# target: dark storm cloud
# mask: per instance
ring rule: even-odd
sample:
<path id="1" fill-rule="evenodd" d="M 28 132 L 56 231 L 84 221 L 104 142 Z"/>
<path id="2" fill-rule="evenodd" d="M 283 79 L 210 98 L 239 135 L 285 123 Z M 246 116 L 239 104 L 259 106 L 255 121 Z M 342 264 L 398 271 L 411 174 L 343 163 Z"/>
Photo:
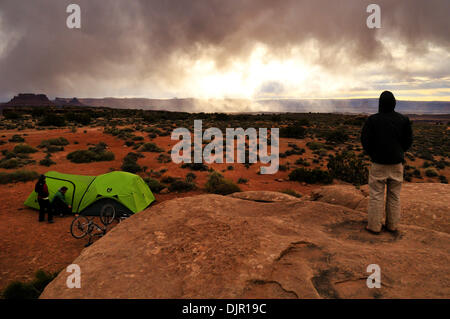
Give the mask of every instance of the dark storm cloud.
<path id="1" fill-rule="evenodd" d="M 6 98 L 20 91 L 46 92 L 51 95 L 76 95 L 125 93 L 128 88 L 145 79 L 153 79 L 161 85 L 178 83 L 189 77 L 189 67 L 180 68 L 177 63 L 180 56 L 194 60 L 205 55 L 213 59 L 219 68 L 226 68 L 232 60 L 247 58 L 256 44 L 265 44 L 269 49 L 269 53 L 282 57 L 292 47 L 298 46 L 313 38 L 316 42 L 318 52 L 310 61 L 331 69 L 338 67 L 353 67 L 359 63 L 377 60 L 389 60 L 389 54 L 377 34 L 381 33 L 393 36 L 407 46 L 409 51 L 424 53 L 430 44 L 448 49 L 450 45 L 450 0 L 421 0 L 373 1 L 382 7 L 382 30 L 368 30 L 366 26 L 366 8 L 372 1 L 351 0 L 343 1 L 299 0 L 258 0 L 126 1 L 74 0 L 70 1 L 42 0 L 26 1 L 0 0 L 0 38 L 3 42 L 0 46 L 0 98 Z M 66 6 L 71 3 L 80 4 L 82 11 L 82 30 L 72 30 L 66 28 Z M 112 92 L 106 91 L 101 85 L 124 89 Z"/>

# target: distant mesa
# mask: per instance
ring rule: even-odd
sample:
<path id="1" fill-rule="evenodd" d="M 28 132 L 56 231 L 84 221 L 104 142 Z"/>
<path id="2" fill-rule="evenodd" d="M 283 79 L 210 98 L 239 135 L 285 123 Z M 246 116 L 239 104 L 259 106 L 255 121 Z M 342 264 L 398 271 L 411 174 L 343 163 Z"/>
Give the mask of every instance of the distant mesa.
<path id="1" fill-rule="evenodd" d="M 48 99 L 48 97 L 44 94 L 20 93 L 12 98 L 9 102 L 3 104 L 2 107 L 43 107 L 60 106 L 58 107 L 65 106 L 77 106 L 75 107 L 83 106 L 87 105 L 83 103 L 76 97 L 72 98 L 60 98 L 56 97 L 53 101 Z"/>
<path id="2" fill-rule="evenodd" d="M 58 106 L 87 106 L 81 102 L 80 101 L 79 99 L 75 97 L 71 99 L 69 98 L 58 98 L 57 96 L 53 102 Z"/>
<path id="3" fill-rule="evenodd" d="M 3 105 L 5 107 L 27 107 L 31 106 L 34 107 L 51 106 L 55 106 L 55 104 L 51 101 L 48 98 L 45 94 L 20 93 L 8 102 Z"/>

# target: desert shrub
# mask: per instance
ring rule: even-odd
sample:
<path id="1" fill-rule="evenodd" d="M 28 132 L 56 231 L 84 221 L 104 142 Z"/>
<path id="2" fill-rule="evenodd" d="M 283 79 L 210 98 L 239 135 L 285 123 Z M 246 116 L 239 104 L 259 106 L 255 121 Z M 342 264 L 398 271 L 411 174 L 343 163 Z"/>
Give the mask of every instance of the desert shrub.
<path id="1" fill-rule="evenodd" d="M 446 184 L 448 184 L 448 179 L 445 177 L 447 176 L 441 175 L 439 177 L 440 182 Z"/>
<path id="2" fill-rule="evenodd" d="M 311 141 L 313 142 L 308 142 L 306 145 L 309 149 L 315 151 L 313 150 L 318 150 L 326 148 L 324 147 L 326 146 L 322 143 L 318 142 Z"/>
<path id="3" fill-rule="evenodd" d="M 155 133 L 153 134 L 158 135 L 162 132 L 157 128 L 153 127 L 148 126 L 150 127 L 146 127 L 144 130 L 145 132 L 150 133 Z"/>
<path id="4" fill-rule="evenodd" d="M 428 150 L 421 150 L 417 155 L 419 158 L 430 161 L 434 161 L 434 158 L 432 153 Z"/>
<path id="5" fill-rule="evenodd" d="M 52 165 L 56 164 L 51 158 L 50 154 L 47 154 L 46 157 L 39 162 L 40 165 L 48 167 Z"/>
<path id="6" fill-rule="evenodd" d="M 418 169 L 414 169 L 414 171 L 412 173 L 413 176 L 417 178 L 421 178 L 421 171 Z"/>
<path id="7" fill-rule="evenodd" d="M 127 161 L 127 162 L 124 161 L 121 167 L 122 170 L 126 172 L 135 173 L 140 172 L 143 170 L 141 166 L 136 162 Z"/>
<path id="8" fill-rule="evenodd" d="M 300 198 L 302 197 L 302 195 L 291 189 L 284 189 L 286 190 L 282 190 L 281 193 L 287 194 L 295 197 Z"/>
<path id="9" fill-rule="evenodd" d="M 89 125 L 91 122 L 92 121 L 91 116 L 89 112 L 69 112 L 65 114 L 65 119 L 68 121 L 76 123 L 83 125 Z"/>
<path id="10" fill-rule="evenodd" d="M 10 283 L 5 289 L 2 294 L 2 297 L 5 299 L 21 300 L 28 299 L 36 299 L 38 298 L 40 294 L 31 284 L 18 281 L 13 281 L 15 282 Z"/>
<path id="11" fill-rule="evenodd" d="M 17 170 L 17 171 L 10 173 L 8 173 L 0 172 L 0 184 L 6 184 L 18 182 L 25 182 L 35 180 L 39 177 L 38 173 L 34 171 L 22 170 Z"/>
<path id="12" fill-rule="evenodd" d="M 174 180 L 169 186 L 169 190 L 172 192 L 186 192 L 195 189 L 196 185 L 192 182 L 185 181 L 181 180 Z"/>
<path id="13" fill-rule="evenodd" d="M 72 152 L 67 155 L 67 159 L 74 163 L 87 163 L 94 162 L 107 161 L 111 161 L 115 159 L 114 153 L 107 151 L 98 152 L 91 150 L 79 150 Z"/>
<path id="14" fill-rule="evenodd" d="M 319 157 L 321 157 L 322 159 L 322 157 L 327 155 L 327 151 L 324 149 L 318 149 L 320 150 L 316 150 L 312 152 L 315 155 L 319 155 Z"/>
<path id="15" fill-rule="evenodd" d="M 188 182 L 193 182 L 196 178 L 197 177 L 194 173 L 190 172 L 186 174 L 186 176 L 185 180 Z"/>
<path id="16" fill-rule="evenodd" d="M 18 157 L 17 156 L 17 154 L 8 150 L 4 149 L 6 150 L 2 150 L 1 152 L 3 156 L 4 154 L 6 160 L 7 159 Z"/>
<path id="17" fill-rule="evenodd" d="M 433 169 L 429 169 L 425 170 L 425 175 L 428 177 L 434 177 L 438 176 L 438 173 Z"/>
<path id="18" fill-rule="evenodd" d="M 412 173 L 407 171 L 408 170 L 404 170 L 403 173 L 403 177 L 404 181 L 409 182 L 413 181 L 412 180 L 413 175 Z"/>
<path id="19" fill-rule="evenodd" d="M 293 181 L 304 182 L 311 184 L 321 183 L 326 184 L 330 184 L 333 180 L 333 178 L 331 174 L 327 171 L 323 171 L 319 169 L 312 169 L 314 170 L 303 168 L 298 168 L 294 170 L 289 174 L 289 179 Z"/>
<path id="20" fill-rule="evenodd" d="M 13 135 L 8 141 L 10 142 L 17 143 L 21 143 L 25 141 L 25 139 L 19 135 L 17 134 Z"/>
<path id="21" fill-rule="evenodd" d="M 39 123 L 37 124 L 40 126 L 51 126 L 62 127 L 66 125 L 66 121 L 63 117 L 53 113 L 46 113 Z"/>
<path id="22" fill-rule="evenodd" d="M 69 144 L 69 143 L 67 139 L 63 137 L 58 137 L 60 138 L 55 138 L 41 141 L 40 145 L 37 147 L 42 148 L 43 148 L 51 146 L 65 146 Z"/>
<path id="23" fill-rule="evenodd" d="M 59 151 L 64 151 L 64 146 L 49 145 L 48 147 L 47 145 L 46 152 L 50 153 L 61 152 Z"/>
<path id="24" fill-rule="evenodd" d="M 3 115 L 5 118 L 6 119 L 13 120 L 22 118 L 22 115 L 19 113 L 12 110 L 3 110 Z"/>
<path id="25" fill-rule="evenodd" d="M 337 129 L 337 130 L 332 131 L 325 134 L 325 138 L 327 142 L 328 143 L 341 144 L 345 142 L 349 139 L 348 135 L 342 130 L 341 129 Z"/>
<path id="26" fill-rule="evenodd" d="M 38 270 L 35 274 L 35 278 L 30 282 L 25 282 L 15 281 L 11 283 L 6 287 L 2 293 L 2 297 L 5 299 L 37 299 L 43 291 L 46 286 L 57 276 L 57 273 L 49 273 L 42 270 Z"/>
<path id="27" fill-rule="evenodd" d="M 408 152 L 406 152 L 405 155 L 409 160 L 414 161 L 415 161 L 415 159 L 414 155 Z"/>
<path id="28" fill-rule="evenodd" d="M 122 170 L 127 172 L 134 173 L 140 172 L 143 170 L 141 166 L 137 163 L 137 161 L 140 156 L 136 153 L 130 152 L 124 157 L 122 166 L 121 167 Z"/>
<path id="29" fill-rule="evenodd" d="M 170 176 L 164 176 L 161 180 L 162 183 L 166 184 L 170 184 L 177 180 L 177 178 Z"/>
<path id="30" fill-rule="evenodd" d="M 163 152 L 164 150 L 158 147 L 156 144 L 152 143 L 146 143 L 142 145 L 140 149 L 141 152 Z"/>
<path id="31" fill-rule="evenodd" d="M 240 177 L 237 182 L 239 184 L 244 184 L 248 182 L 248 179 Z"/>
<path id="32" fill-rule="evenodd" d="M 209 176 L 205 186 L 207 192 L 216 194 L 227 195 L 235 192 L 239 192 L 241 191 L 239 187 L 231 181 L 224 178 L 221 174 L 217 172 L 212 172 Z"/>
<path id="33" fill-rule="evenodd" d="M 103 142 L 101 142 L 91 147 L 87 150 L 79 150 L 72 152 L 67 155 L 67 160 L 68 158 L 71 162 L 78 163 L 85 163 L 105 161 L 111 161 L 115 159 L 115 155 L 111 151 L 106 151 L 107 145 Z"/>
<path id="34" fill-rule="evenodd" d="M 16 153 L 23 153 L 25 154 L 34 153 L 38 151 L 34 148 L 26 144 L 18 144 L 14 147 L 13 152 Z"/>
<path id="35" fill-rule="evenodd" d="M 171 157 L 168 155 L 164 154 L 160 154 L 159 156 L 158 154 L 157 161 L 160 163 L 167 163 L 171 162 Z"/>
<path id="36" fill-rule="evenodd" d="M 300 158 L 297 160 L 296 160 L 295 164 L 297 165 L 310 166 L 310 163 L 305 160 L 306 159 Z"/>
<path id="37" fill-rule="evenodd" d="M 100 142 L 97 144 L 89 147 L 88 150 L 93 152 L 100 153 L 105 152 L 107 148 L 108 147 L 106 143 L 102 142 Z"/>
<path id="38" fill-rule="evenodd" d="M 181 166 L 181 168 L 188 168 L 195 171 L 207 171 L 209 167 L 202 163 L 183 163 Z"/>
<path id="39" fill-rule="evenodd" d="M 306 129 L 302 126 L 299 124 L 295 124 L 289 126 L 280 128 L 280 137 L 285 138 L 294 138 L 301 139 L 305 137 L 306 133 Z"/>
<path id="40" fill-rule="evenodd" d="M 424 162 L 422 167 L 425 168 L 427 168 L 433 165 L 429 162 L 426 161 Z"/>
<path id="41" fill-rule="evenodd" d="M 357 126 L 361 127 L 365 122 L 367 119 L 367 117 L 355 117 L 357 118 L 352 118 L 344 121 L 344 124 L 347 125 Z"/>
<path id="42" fill-rule="evenodd" d="M 126 155 L 127 158 L 132 159 L 136 161 L 140 158 L 144 158 L 146 156 L 142 155 L 144 154 L 131 152 Z"/>
<path id="43" fill-rule="evenodd" d="M 133 149 L 134 150 L 139 150 L 140 148 L 144 143 L 142 142 L 138 142 L 134 144 Z"/>
<path id="44" fill-rule="evenodd" d="M 134 141 L 143 141 L 144 139 L 144 137 L 140 136 L 133 136 L 132 139 Z"/>
<path id="45" fill-rule="evenodd" d="M 169 136 L 171 133 L 171 131 L 167 131 L 169 130 L 165 131 L 161 131 L 159 134 L 159 136 L 165 137 L 163 136 Z"/>
<path id="46" fill-rule="evenodd" d="M 440 170 L 445 169 L 445 167 L 449 165 L 449 163 L 448 162 L 444 160 L 439 160 L 441 161 L 436 161 L 434 164 L 435 167 Z"/>
<path id="47" fill-rule="evenodd" d="M 164 174 L 158 171 L 155 171 L 151 170 L 150 175 L 151 176 L 155 178 L 159 178 Z"/>
<path id="48" fill-rule="evenodd" d="M 11 169 L 17 168 L 21 166 L 21 164 L 19 160 L 15 158 L 12 158 L 8 159 L 4 159 L 0 161 L 0 168 Z"/>
<path id="49" fill-rule="evenodd" d="M 282 156 L 280 155 L 281 158 L 286 157 L 292 155 L 302 155 L 306 150 L 302 148 L 291 148 L 293 149 L 286 150 L 285 153 L 281 153 L 284 155 Z"/>
<path id="50" fill-rule="evenodd" d="M 148 178 L 144 178 L 144 180 L 147 184 L 152 192 L 157 193 L 158 193 L 163 189 L 166 187 L 157 180 L 158 179 Z"/>
<path id="51" fill-rule="evenodd" d="M 368 180 L 368 170 L 366 164 L 352 152 L 343 152 L 336 155 L 337 156 L 330 155 L 327 167 L 334 178 L 351 183 L 355 185 L 359 185 L 366 184 Z"/>

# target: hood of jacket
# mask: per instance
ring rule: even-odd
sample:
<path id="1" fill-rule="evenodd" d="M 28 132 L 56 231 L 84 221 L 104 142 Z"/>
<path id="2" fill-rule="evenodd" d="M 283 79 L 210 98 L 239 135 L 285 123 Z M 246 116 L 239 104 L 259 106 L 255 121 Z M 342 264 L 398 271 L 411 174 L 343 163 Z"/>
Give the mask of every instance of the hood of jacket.
<path id="1" fill-rule="evenodd" d="M 384 91 L 380 96 L 379 101 L 379 108 L 378 112 L 380 113 L 384 113 L 393 112 L 395 108 L 396 104 L 396 100 L 392 92 L 388 91 Z"/>

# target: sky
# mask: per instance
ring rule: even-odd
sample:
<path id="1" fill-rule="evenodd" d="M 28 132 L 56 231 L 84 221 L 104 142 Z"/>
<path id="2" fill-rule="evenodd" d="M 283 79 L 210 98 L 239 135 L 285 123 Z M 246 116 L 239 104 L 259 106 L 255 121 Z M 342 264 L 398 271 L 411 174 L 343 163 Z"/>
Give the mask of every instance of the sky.
<path id="1" fill-rule="evenodd" d="M 105 97 L 196 98 L 282 99 L 375 98 L 384 90 L 390 90 L 401 100 L 429 100 L 450 101 L 450 0 L 344 0 L 340 1 L 304 0 L 165 0 L 32 0 L 0 0 L 0 101 L 7 101 L 18 93 L 44 93 L 51 97 Z M 81 7 L 81 29 L 68 29 L 66 8 L 73 2 Z M 369 14 L 366 9 L 373 2 L 381 7 L 381 29 L 368 29 L 366 22 Z"/>

